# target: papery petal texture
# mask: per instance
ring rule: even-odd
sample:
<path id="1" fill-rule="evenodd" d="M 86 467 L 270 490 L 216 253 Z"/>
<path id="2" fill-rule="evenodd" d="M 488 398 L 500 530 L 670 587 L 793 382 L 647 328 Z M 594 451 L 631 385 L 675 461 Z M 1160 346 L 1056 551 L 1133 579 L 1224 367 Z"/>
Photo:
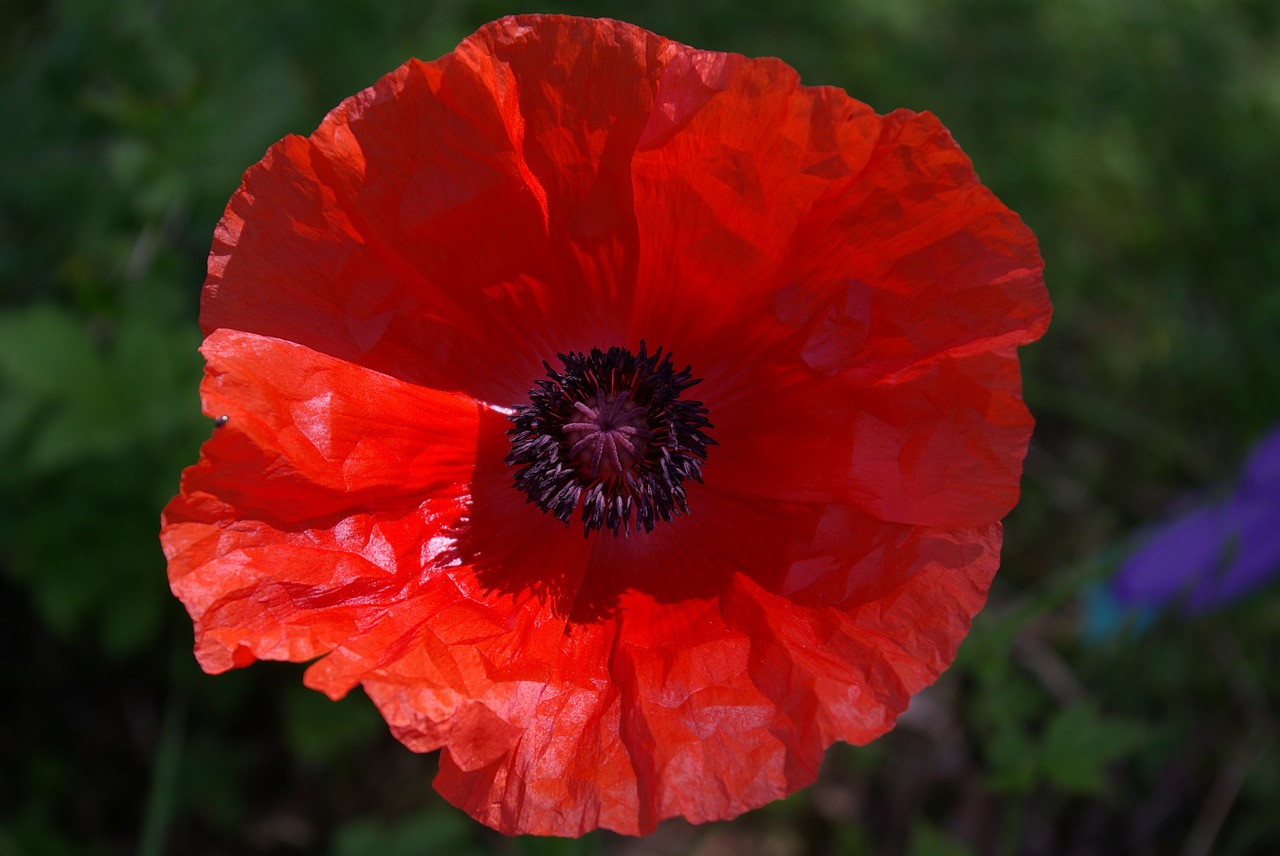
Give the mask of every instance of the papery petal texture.
<path id="1" fill-rule="evenodd" d="M 984 187 L 945 128 L 929 114 L 879 114 L 835 88 L 806 88 L 783 62 L 695 50 L 621 22 L 538 15 L 497 20 L 436 62 L 411 61 L 337 107 L 311 136 L 282 139 L 245 176 L 216 231 L 202 303 L 205 411 L 220 423 L 164 513 L 162 534 L 172 588 L 194 618 L 198 661 L 213 673 L 264 659 L 309 661 L 305 683 L 336 698 L 361 685 L 402 742 L 415 751 L 442 750 L 437 789 L 481 821 L 504 832 L 576 836 L 598 827 L 642 835 L 674 815 L 698 822 L 732 817 L 809 785 L 831 743 L 872 741 L 950 664 L 998 569 L 1002 518 L 1014 505 L 1033 421 L 1022 402 L 1017 348 L 1041 337 L 1051 316 L 1034 235 Z M 624 536 L 563 526 L 512 487 L 510 417 L 557 354 L 640 345 L 660 346 L 691 367 L 714 428 L 701 484 L 689 484 L 689 513 Z"/>

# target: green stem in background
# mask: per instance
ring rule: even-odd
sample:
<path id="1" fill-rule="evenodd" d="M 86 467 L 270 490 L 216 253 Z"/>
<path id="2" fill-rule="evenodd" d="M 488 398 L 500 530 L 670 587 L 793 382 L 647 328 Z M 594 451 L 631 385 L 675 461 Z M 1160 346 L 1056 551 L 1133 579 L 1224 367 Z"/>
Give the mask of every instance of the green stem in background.
<path id="1" fill-rule="evenodd" d="M 143 817 L 138 856 L 162 856 L 173 818 L 177 783 L 184 747 L 188 697 L 187 689 L 178 689 L 166 708 L 153 763 L 151 782 Z"/>

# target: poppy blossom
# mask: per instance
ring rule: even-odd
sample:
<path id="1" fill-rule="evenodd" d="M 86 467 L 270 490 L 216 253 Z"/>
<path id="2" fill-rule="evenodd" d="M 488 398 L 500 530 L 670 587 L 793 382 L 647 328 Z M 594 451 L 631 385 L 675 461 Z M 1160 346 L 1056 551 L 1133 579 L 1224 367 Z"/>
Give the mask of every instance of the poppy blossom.
<path id="1" fill-rule="evenodd" d="M 1015 503 L 1032 421 L 1022 401 L 1016 348 L 1041 336 L 1050 316 L 1034 235 L 979 182 L 967 158 L 934 116 L 901 111 L 882 116 L 834 88 L 809 88 L 781 61 L 696 50 L 618 21 L 528 15 L 490 23 L 436 62 L 411 61 L 335 108 L 311 136 L 284 138 L 247 172 L 216 230 L 202 302 L 203 409 L 220 422 L 164 513 L 162 535 L 172 588 L 193 617 L 200 666 L 215 673 L 263 659 L 311 661 L 303 681 L 336 699 L 360 685 L 409 749 L 441 752 L 436 787 L 449 800 L 502 832 L 574 836 L 597 827 L 641 835 L 673 815 L 698 822 L 732 817 L 810 784 L 830 743 L 874 740 L 951 661 L 997 570 L 1002 518 Z"/>

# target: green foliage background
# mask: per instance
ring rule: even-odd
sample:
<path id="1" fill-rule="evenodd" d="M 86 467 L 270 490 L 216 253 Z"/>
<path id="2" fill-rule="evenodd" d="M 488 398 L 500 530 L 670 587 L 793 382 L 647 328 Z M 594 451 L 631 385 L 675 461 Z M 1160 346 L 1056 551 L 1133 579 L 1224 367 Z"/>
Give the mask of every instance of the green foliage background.
<path id="1" fill-rule="evenodd" d="M 1253 439 L 1280 418 L 1280 6 L 1269 0 L 957 0 L 740 0 L 554 3 L 531 10 L 495 0 L 371 3 L 16 0 L 0 10 L 0 553 L 0 643 L 6 700 L 0 707 L 0 854 L 249 854 L 602 853 L 881 854 L 1280 853 L 1277 723 L 1280 608 L 1274 586 L 1221 613 L 1192 620 L 1170 617 L 1091 643 L 1078 633 L 1082 594 L 1107 573 L 1135 530 L 1187 493 L 1223 479 Z M 783 57 L 810 83 L 835 83 L 883 112 L 902 105 L 939 114 L 992 188 L 1039 234 L 1057 314 L 1047 339 L 1024 353 L 1026 396 L 1039 419 L 1021 505 L 1008 522 L 1004 571 L 955 669 L 917 703 L 898 731 L 865 749 L 834 748 L 817 787 L 734 822 L 693 829 L 676 821 L 643 842 L 598 833 L 577 842 L 499 839 L 441 802 L 428 788 L 434 762 L 400 749 L 362 696 L 333 704 L 301 688 L 298 667 L 265 664 L 214 679 L 199 674 L 190 655 L 190 623 L 168 592 L 156 537 L 159 511 L 210 428 L 198 409 L 197 300 L 212 229 L 242 172 L 284 133 L 308 133 L 331 107 L 412 56 L 437 57 L 486 20 L 521 10 L 617 16 L 698 47 Z"/>

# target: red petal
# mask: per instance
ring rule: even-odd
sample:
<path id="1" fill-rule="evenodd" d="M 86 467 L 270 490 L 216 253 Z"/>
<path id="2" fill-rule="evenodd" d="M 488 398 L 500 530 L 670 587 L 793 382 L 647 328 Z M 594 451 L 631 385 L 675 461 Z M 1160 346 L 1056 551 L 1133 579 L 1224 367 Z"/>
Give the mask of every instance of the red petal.
<path id="1" fill-rule="evenodd" d="M 740 334 L 743 320 L 758 316 L 764 293 L 791 280 L 793 244 L 814 227 L 829 232 L 828 222 L 810 223 L 811 211 L 824 199 L 845 193 L 871 155 L 882 121 L 868 107 L 833 89 L 802 88 L 795 72 L 780 61 L 698 51 L 678 46 L 662 75 L 654 112 L 634 161 L 635 204 L 642 248 L 637 302 L 632 323 L 633 334 L 668 343 L 675 350 L 680 342 L 711 339 L 704 350 L 723 355 L 725 338 Z"/>
<path id="2" fill-rule="evenodd" d="M 1043 265 L 1032 232 L 979 182 L 966 156 L 932 115 L 899 111 L 884 118 L 837 90 L 799 87 L 793 71 L 773 61 L 693 52 L 677 54 L 665 71 L 653 117 L 665 130 L 646 137 L 635 159 L 637 216 L 643 248 L 632 335 L 662 342 L 698 365 L 781 347 L 798 354 L 809 368 L 826 376 L 851 368 L 872 379 L 951 350 L 993 350 L 1036 340 L 1046 328 L 1051 311 L 1041 275 Z"/>
<path id="3" fill-rule="evenodd" d="M 522 736 L 507 755 L 475 770 L 444 754 L 436 787 L 452 801 L 503 831 L 574 836 L 597 826 L 643 835 L 666 817 L 681 815 L 695 822 L 731 817 L 812 783 L 825 748 L 836 739 L 863 743 L 888 730 L 913 694 L 936 678 L 951 660 L 972 616 L 981 606 L 999 557 L 999 525 L 963 530 L 937 530 L 881 523 L 844 507 L 767 503 L 703 491 L 696 514 L 666 528 L 660 547 L 644 541 L 599 541 L 591 570 L 599 590 L 613 585 L 613 598 L 600 597 L 595 622 L 581 616 L 567 628 L 551 677 Z"/>
<path id="4" fill-rule="evenodd" d="M 773 296 L 775 316 L 801 333 L 801 358 L 816 371 L 830 375 L 849 368 L 870 380 L 950 351 L 1000 350 L 1038 340 L 1048 325 L 1051 309 L 1042 278 L 1043 265 L 1033 233 L 978 180 L 970 162 L 935 116 L 899 111 L 885 117 L 875 152 L 843 196 L 816 206 L 787 263 L 790 276 Z"/>
<path id="5" fill-rule="evenodd" d="M 741 394 L 717 400 L 716 392 L 727 387 L 707 382 L 707 397 L 719 444 L 704 473 L 712 484 L 767 497 L 850 503 L 883 520 L 934 526 L 979 526 L 1002 518 L 1017 502 L 1022 464 L 1033 423 L 1022 401 L 1018 360 L 1012 352 L 947 354 L 870 382 L 851 371 L 828 379 L 781 359 L 757 362 L 750 370 L 755 381 L 771 391 L 766 397 Z"/>
<path id="6" fill-rule="evenodd" d="M 677 49 L 660 82 L 653 118 L 635 158 L 636 203 L 643 247 L 632 336 L 662 342 L 706 380 L 698 392 L 710 408 L 719 447 L 708 464 L 707 479 L 740 490 L 788 499 L 850 502 L 886 520 L 937 526 L 975 526 L 999 519 L 1014 505 L 1032 420 L 1023 406 L 1014 347 L 1041 336 L 1050 314 L 1034 235 L 983 186 L 946 130 L 931 116 L 900 111 L 883 119 L 838 90 L 800 88 L 793 71 L 776 62 Z"/>
<path id="7" fill-rule="evenodd" d="M 206 332 L 224 325 L 282 338 L 428 386 L 462 390 L 481 400 L 509 403 L 522 399 L 545 358 L 563 350 L 626 341 L 625 323 L 616 306 L 630 300 L 638 247 L 630 194 L 630 158 L 648 115 L 665 39 L 619 22 L 547 17 L 536 26 L 510 18 L 479 31 L 454 53 L 430 64 L 412 61 L 336 108 L 310 138 L 286 138 L 246 175 L 217 230 L 201 316 Z"/>
<path id="8" fill-rule="evenodd" d="M 162 532 L 172 586 L 197 623 L 197 654 L 207 671 L 221 671 L 257 658 L 302 660 L 313 657 L 376 621 L 381 611 L 416 585 L 438 549 L 438 535 L 464 512 L 479 430 L 479 406 L 462 396 L 414 387 L 290 343 L 223 329 L 210 335 L 202 349 L 209 363 L 202 391 L 207 413 L 228 418 L 203 448 L 200 462 L 184 474 L 182 493 L 165 509 Z"/>
<path id="9" fill-rule="evenodd" d="M 418 752 L 448 746 L 455 761 L 468 770 L 484 766 L 511 748 L 529 726 L 546 684 L 552 679 L 569 616 L 593 547 L 577 527 L 566 527 L 544 515 L 511 486 L 511 470 L 501 462 L 509 443 L 505 433 L 510 422 L 487 411 L 481 424 L 466 516 L 448 535 L 449 546 L 435 573 L 409 598 L 388 610 L 376 628 L 343 644 L 308 670 L 307 684 L 336 697 L 361 681 L 399 739 Z"/>

